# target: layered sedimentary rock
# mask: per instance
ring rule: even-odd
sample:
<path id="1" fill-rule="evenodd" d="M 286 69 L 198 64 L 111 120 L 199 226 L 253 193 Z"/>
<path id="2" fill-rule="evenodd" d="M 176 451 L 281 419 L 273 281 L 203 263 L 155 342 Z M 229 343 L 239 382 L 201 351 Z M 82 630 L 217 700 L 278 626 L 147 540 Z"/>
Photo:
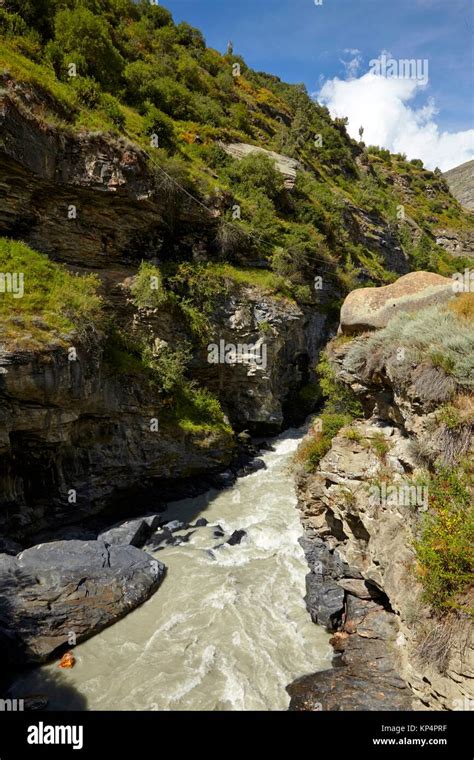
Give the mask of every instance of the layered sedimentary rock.
<path id="1" fill-rule="evenodd" d="M 43 123 L 34 115 L 35 105 L 40 111 L 43 95 L 4 76 L 4 88 L 0 95 L 0 130 L 3 138 L 0 147 L 0 234 L 21 238 L 36 249 L 68 264 L 99 269 L 135 264 L 154 255 L 168 233 L 169 225 L 179 219 L 184 246 L 192 247 L 204 238 L 215 224 L 213 217 L 188 199 L 183 198 L 178 210 L 170 207 L 169 195 L 161 189 L 152 163 L 143 150 L 125 139 L 114 139 L 99 133 L 69 133 Z"/>
<path id="2" fill-rule="evenodd" d="M 429 506 L 427 489 L 421 486 L 426 459 L 450 466 L 458 460 L 472 461 L 474 454 L 472 417 L 467 396 L 460 394 L 462 414 L 456 434 L 437 418 L 441 401 L 452 398 L 456 390 L 453 378 L 435 366 L 428 367 L 425 356 L 409 359 L 393 345 L 393 356 L 388 346 L 363 369 L 350 357 L 355 342 L 344 339 L 329 345 L 330 362 L 337 379 L 353 391 L 361 402 L 367 418 L 357 420 L 340 430 L 314 473 L 298 470 L 296 480 L 305 533 L 304 547 L 309 565 L 306 602 L 313 620 L 336 632 L 332 642 L 342 667 L 302 678 L 290 686 L 291 709 L 420 709 L 448 710 L 465 709 L 473 700 L 474 648 L 472 621 L 469 617 L 469 594 L 453 615 L 436 615 L 425 599 L 416 566 L 415 542 Z M 412 308 L 401 298 L 397 305 L 408 314 Z M 355 339 L 360 346 L 369 339 L 371 333 Z M 372 318 L 370 303 L 366 327 Z"/>
<path id="3" fill-rule="evenodd" d="M 0 529 L 8 535 L 25 536 L 47 527 L 76 522 L 100 511 L 115 498 L 138 486 L 145 488 L 155 481 L 189 477 L 224 468 L 231 461 L 234 445 L 230 431 L 187 433 L 165 415 L 167 410 L 145 382 L 128 377 L 127 382 L 109 366 L 87 352 L 79 352 L 77 361 L 69 362 L 66 349 L 57 349 L 49 353 L 33 354 L 2 352 L 0 356 L 1 437 L 0 456 L 2 464 L 0 480 L 2 499 L 0 513 Z M 151 420 L 158 420 L 158 425 L 152 426 Z"/>

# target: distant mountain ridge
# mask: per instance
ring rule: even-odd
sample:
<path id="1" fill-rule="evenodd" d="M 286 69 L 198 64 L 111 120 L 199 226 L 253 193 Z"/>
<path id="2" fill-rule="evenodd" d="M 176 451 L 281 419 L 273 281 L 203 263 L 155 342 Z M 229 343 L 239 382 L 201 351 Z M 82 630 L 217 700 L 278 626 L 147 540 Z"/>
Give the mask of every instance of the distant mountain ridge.
<path id="1" fill-rule="evenodd" d="M 474 160 L 470 160 L 444 173 L 447 182 L 452 193 L 462 206 L 474 211 Z"/>

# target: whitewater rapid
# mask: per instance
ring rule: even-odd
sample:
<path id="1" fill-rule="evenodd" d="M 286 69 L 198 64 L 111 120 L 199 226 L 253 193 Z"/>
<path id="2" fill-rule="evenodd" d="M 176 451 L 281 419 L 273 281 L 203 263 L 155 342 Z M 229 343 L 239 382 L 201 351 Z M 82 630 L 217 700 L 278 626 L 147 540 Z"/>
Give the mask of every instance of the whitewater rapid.
<path id="1" fill-rule="evenodd" d="M 165 517 L 190 522 L 204 516 L 210 524 L 196 529 L 187 543 L 153 552 L 168 568 L 164 583 L 149 601 L 113 626 L 75 648 L 76 666 L 71 670 L 60 670 L 56 661 L 18 678 L 12 690 L 17 694 L 48 694 L 50 709 L 127 710 L 286 710 L 290 700 L 284 688 L 298 676 L 330 667 L 332 653 L 327 632 L 312 623 L 304 605 L 305 577 L 308 570 L 298 539 L 302 535 L 293 481 L 288 468 L 303 432 L 292 429 L 273 441 L 274 451 L 264 453 L 265 469 L 238 480 L 233 487 L 170 504 Z M 227 536 L 237 529 L 247 533 L 240 545 L 215 547 L 225 539 L 212 536 L 218 524 Z M 174 535 L 186 535 L 189 529 Z"/>

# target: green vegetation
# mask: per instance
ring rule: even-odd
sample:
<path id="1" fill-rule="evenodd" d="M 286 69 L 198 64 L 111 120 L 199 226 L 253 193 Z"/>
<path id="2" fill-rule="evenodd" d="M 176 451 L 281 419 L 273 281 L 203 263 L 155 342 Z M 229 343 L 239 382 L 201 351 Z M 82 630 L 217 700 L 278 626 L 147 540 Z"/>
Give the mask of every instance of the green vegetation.
<path id="1" fill-rule="evenodd" d="M 289 85 L 274 76 L 250 70 L 241 57 L 207 48 L 201 32 L 185 23 L 176 24 L 166 8 L 141 0 L 6 0 L 0 10 L 0 66 L 11 78 L 35 87 L 44 98 L 27 98 L 14 94 L 22 108 L 31 111 L 38 120 L 65 130 L 92 130 L 109 134 L 111 139 L 124 136 L 148 151 L 156 168 L 157 192 L 167 196 L 169 241 L 174 245 L 183 232 L 177 226 L 178 211 L 186 199 L 175 180 L 211 209 L 216 205 L 220 222 L 215 238 L 207 243 L 213 260 L 245 268 L 247 277 L 254 261 L 268 270 L 251 278 L 267 279 L 269 291 L 302 302 L 335 309 L 347 291 L 365 284 L 384 284 L 395 279 L 375 242 L 381 225 L 388 227 L 410 258 L 414 268 L 428 268 L 448 275 L 461 265 L 435 244 L 433 230 L 439 227 L 472 228 L 472 219 L 451 196 L 441 173 L 427 171 L 420 162 L 373 147 L 367 148 L 347 136 L 345 119 L 332 120 L 327 109 L 312 100 L 302 85 Z M 300 162 L 294 189 L 289 192 L 270 157 L 256 153 L 236 162 L 225 153 L 219 143 L 242 141 L 286 154 Z M 397 217 L 400 204 L 422 231 L 414 237 L 411 226 Z M 347 231 L 361 226 L 359 209 L 366 213 L 364 234 L 357 239 Z M 198 323 L 193 302 L 187 305 L 189 318 L 199 333 L 206 328 Z M 318 295 L 313 286 L 315 276 L 323 277 L 324 291 Z M 234 65 L 240 65 L 240 76 L 233 76 Z"/>
<path id="2" fill-rule="evenodd" d="M 460 606 L 462 593 L 467 590 L 472 582 L 474 534 L 474 513 L 467 475 L 461 470 L 449 470 L 445 469 L 432 476 L 428 485 L 429 503 L 429 510 L 424 517 L 419 537 L 415 544 L 418 563 L 418 576 L 423 586 L 425 600 L 441 613 Z"/>
<path id="3" fill-rule="evenodd" d="M 189 347 L 185 344 L 173 349 L 166 344 L 153 353 L 144 340 L 128 338 L 123 332 L 111 327 L 106 344 L 105 361 L 113 373 L 137 379 L 147 387 L 162 409 L 160 416 L 163 425 L 173 427 L 177 425 L 187 433 L 195 434 L 210 432 L 232 434 L 232 430 L 226 421 L 218 399 L 187 377 L 187 368 L 191 357 Z"/>
<path id="4" fill-rule="evenodd" d="M 164 304 L 167 298 L 164 287 L 162 275 L 159 268 L 147 262 L 143 262 L 140 266 L 139 271 L 131 287 L 131 289 L 134 299 L 135 305 L 142 308 L 157 308 Z"/>
<path id="5" fill-rule="evenodd" d="M 347 414 L 323 412 L 318 418 L 319 424 L 312 428 L 297 450 L 296 461 L 304 465 L 305 469 L 310 472 L 314 472 L 319 464 L 320 460 L 328 453 L 331 448 L 332 440 L 336 436 L 340 429 L 349 424 L 353 421 L 353 417 Z"/>
<path id="6" fill-rule="evenodd" d="M 203 432 L 224 432 L 231 436 L 233 430 L 225 420 L 219 401 L 207 390 L 187 383 L 176 396 L 174 407 L 170 415 L 171 419 L 179 421 L 179 425 L 186 433 L 197 434 Z"/>
<path id="7" fill-rule="evenodd" d="M 453 430 L 459 427 L 462 421 L 460 410 L 453 404 L 449 404 L 444 406 L 440 407 L 436 415 L 437 421 L 445 425 L 448 429 Z"/>
<path id="8" fill-rule="evenodd" d="M 317 372 L 320 379 L 320 383 L 322 394 L 325 400 L 325 410 L 332 413 L 340 413 L 347 414 L 354 418 L 363 416 L 363 410 L 361 405 L 354 394 L 348 386 L 337 380 L 333 369 L 330 364 L 327 351 L 322 353 L 317 369 Z"/>
<path id="9" fill-rule="evenodd" d="M 474 390 L 474 331 L 469 319 L 457 316 L 456 307 L 443 308 L 435 306 L 412 315 L 402 314 L 393 318 L 385 328 L 364 339 L 356 340 L 346 355 L 345 365 L 350 371 L 361 372 L 367 376 L 379 371 L 389 361 L 393 367 L 397 361 L 401 372 L 405 369 L 407 380 L 412 379 L 411 373 L 406 374 L 406 368 L 410 362 L 429 362 L 433 368 L 440 369 L 456 383 L 450 386 L 452 395 L 457 384 L 458 389 Z M 433 376 L 425 372 L 425 384 L 428 386 Z"/>
<path id="10" fill-rule="evenodd" d="M 99 280 L 93 275 L 83 276 L 70 274 L 65 268 L 50 261 L 47 256 L 34 251 L 25 244 L 0 237 L 0 322 L 2 342 L 19 348 L 40 350 L 46 346 L 56 345 L 63 346 L 70 345 L 71 341 L 86 342 L 99 329 L 101 321 L 101 301 L 98 291 Z"/>
<path id="11" fill-rule="evenodd" d="M 381 432 L 376 434 L 371 437 L 369 442 L 371 447 L 375 452 L 379 459 L 384 463 L 387 455 L 390 450 L 390 445 L 385 435 Z"/>
<path id="12" fill-rule="evenodd" d="M 333 439 L 342 428 L 348 425 L 357 417 L 362 416 L 363 412 L 360 403 L 349 388 L 337 380 L 334 371 L 331 366 L 327 352 L 323 352 L 317 368 L 321 392 L 324 399 L 324 408 L 307 436 L 297 450 L 296 461 L 302 463 L 309 472 L 314 471 L 322 458 L 330 450 Z"/>

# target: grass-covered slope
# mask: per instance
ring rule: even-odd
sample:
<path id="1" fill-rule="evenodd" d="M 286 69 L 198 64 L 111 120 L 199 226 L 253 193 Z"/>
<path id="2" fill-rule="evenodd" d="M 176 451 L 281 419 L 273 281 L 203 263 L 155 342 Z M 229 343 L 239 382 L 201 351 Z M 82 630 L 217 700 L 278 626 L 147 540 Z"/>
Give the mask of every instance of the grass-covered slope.
<path id="1" fill-rule="evenodd" d="M 0 238 L 0 333 L 1 343 L 11 348 L 17 347 L 26 350 L 41 350 L 45 345 L 68 346 L 73 335 L 83 341 L 95 334 L 99 327 L 101 315 L 101 300 L 98 290 L 98 281 L 94 275 L 79 276 L 52 262 L 44 255 L 36 252 L 21 242 Z"/>
<path id="2" fill-rule="evenodd" d="M 0 66 L 8 78 L 32 87 L 42 96 L 27 105 L 39 119 L 66 131 L 91 130 L 126 137 L 146 149 L 157 164 L 206 205 L 218 196 L 222 209 L 213 256 L 243 264 L 258 261 L 298 288 L 297 298 L 308 301 L 314 276 L 326 276 L 339 294 L 368 281 L 378 284 L 392 280 L 401 269 L 381 254 L 380 235 L 388 236 L 388 248 L 399 245 L 409 259 L 408 268 L 431 269 L 447 274 L 463 265 L 435 244 L 436 227 L 472 228 L 473 222 L 451 195 L 441 173 L 425 170 L 419 161 L 407 162 L 404 156 L 365 146 L 349 138 L 343 119 L 332 120 L 327 109 L 310 99 L 303 85 L 288 85 L 273 76 L 251 70 L 230 47 L 225 55 L 207 47 L 201 33 L 185 23 L 176 24 L 163 6 L 125 0 L 8 0 L 0 10 Z M 223 142 L 244 142 L 282 153 L 299 161 L 296 184 L 290 192 L 284 187 L 282 177 L 266 156 L 250 156 L 239 162 L 229 157 L 219 145 Z M 157 137 L 159 147 L 150 147 Z"/>

